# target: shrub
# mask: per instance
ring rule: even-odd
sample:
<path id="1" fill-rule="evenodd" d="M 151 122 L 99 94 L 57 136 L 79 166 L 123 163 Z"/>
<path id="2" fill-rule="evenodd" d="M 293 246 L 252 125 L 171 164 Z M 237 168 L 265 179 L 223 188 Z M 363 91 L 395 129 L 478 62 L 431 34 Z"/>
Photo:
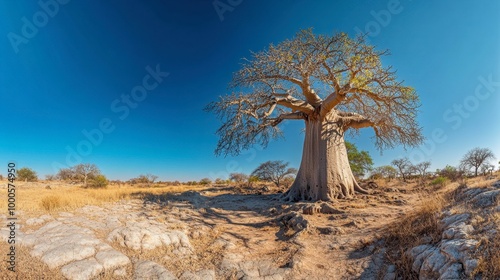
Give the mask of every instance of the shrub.
<path id="1" fill-rule="evenodd" d="M 199 184 L 204 185 L 206 185 L 211 184 L 211 180 L 208 178 L 204 178 L 200 180 Z"/>
<path id="2" fill-rule="evenodd" d="M 59 196 L 54 195 L 50 195 L 45 197 L 41 200 L 41 207 L 47 211 L 52 211 L 61 207 L 62 206 L 62 202 Z"/>
<path id="3" fill-rule="evenodd" d="M 39 180 L 38 179 L 36 172 L 29 168 L 24 167 L 17 170 L 17 178 L 22 181 L 27 181 L 31 182 Z"/>
<path id="4" fill-rule="evenodd" d="M 447 165 L 446 167 L 438 172 L 437 172 L 441 177 L 445 177 L 454 182 L 462 178 L 464 174 L 464 172 L 452 166 Z"/>
<path id="5" fill-rule="evenodd" d="M 90 180 L 88 185 L 93 188 L 103 188 L 107 186 L 108 185 L 108 181 L 106 177 L 103 175 L 98 175 L 96 176 Z"/>
<path id="6" fill-rule="evenodd" d="M 431 185 L 443 187 L 448 183 L 448 179 L 444 177 L 438 177 L 432 181 L 431 184 Z"/>

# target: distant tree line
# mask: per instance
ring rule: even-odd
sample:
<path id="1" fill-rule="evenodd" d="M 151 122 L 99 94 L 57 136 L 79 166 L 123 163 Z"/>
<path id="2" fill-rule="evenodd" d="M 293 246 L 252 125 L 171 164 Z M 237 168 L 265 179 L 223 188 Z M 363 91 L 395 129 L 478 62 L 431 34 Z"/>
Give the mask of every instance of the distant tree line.
<path id="1" fill-rule="evenodd" d="M 79 164 L 69 168 L 61 168 L 55 176 L 55 179 L 83 183 L 84 188 L 85 187 L 102 188 L 108 186 L 108 181 L 106 177 L 102 174 L 100 170 L 95 164 L 86 163 L 84 164 Z"/>
<path id="2" fill-rule="evenodd" d="M 467 177 L 492 174 L 495 168 L 491 161 L 496 158 L 489 148 L 474 148 L 465 154 L 457 167 L 448 165 L 442 169 L 437 169 L 435 173 L 429 171 L 432 162 L 427 161 L 414 164 L 407 158 L 399 158 L 392 161 L 390 165 L 386 165 L 373 168 L 373 163 L 372 159 L 367 151 L 361 151 L 352 143 L 346 141 L 346 148 L 350 165 L 353 172 L 359 179 L 370 173 L 369 179 L 383 179 L 392 180 L 399 177 L 404 182 L 414 179 L 419 179 L 422 183 L 431 175 L 445 178 L 452 181 L 456 181 L 462 178 Z M 231 173 L 228 179 L 217 178 L 213 181 L 209 178 L 204 178 L 199 181 L 189 181 L 185 182 L 173 181 L 157 182 L 158 176 L 149 173 L 140 175 L 127 181 L 116 180 L 108 181 L 95 164 L 86 163 L 60 169 L 56 175 L 47 175 L 46 180 L 60 180 L 81 183 L 85 187 L 102 188 L 110 184 L 125 184 L 147 186 L 154 184 L 174 186 L 183 185 L 225 185 L 233 183 L 240 185 L 244 184 L 251 186 L 256 182 L 267 182 L 272 183 L 279 188 L 284 187 L 289 187 L 293 182 L 297 173 L 297 169 L 289 167 L 289 163 L 281 160 L 267 161 L 261 164 L 248 175 L 243 173 Z M 38 180 L 38 175 L 32 168 L 24 167 L 17 170 L 17 179 L 21 181 L 33 182 Z M 0 180 L 4 178 L 1 174 Z"/>
<path id="3" fill-rule="evenodd" d="M 494 170 L 494 165 L 490 163 L 490 160 L 494 159 L 495 157 L 492 151 L 487 148 L 474 148 L 465 154 L 457 167 L 448 165 L 442 169 L 438 169 L 432 175 L 446 178 L 452 181 L 456 181 L 462 178 L 467 177 L 492 174 Z M 421 162 L 417 164 L 413 164 L 408 158 L 400 158 L 392 161 L 391 165 L 387 165 L 374 168 L 371 172 L 370 178 L 375 179 L 384 178 L 390 180 L 399 177 L 405 182 L 411 179 L 420 179 L 423 183 L 430 174 L 429 169 L 432 163 L 428 161 Z"/>

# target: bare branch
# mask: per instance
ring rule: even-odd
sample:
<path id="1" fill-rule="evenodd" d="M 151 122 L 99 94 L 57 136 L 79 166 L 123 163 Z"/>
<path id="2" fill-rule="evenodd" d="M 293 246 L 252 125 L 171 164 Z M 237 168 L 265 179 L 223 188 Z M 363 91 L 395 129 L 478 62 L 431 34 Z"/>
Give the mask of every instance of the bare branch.
<path id="1" fill-rule="evenodd" d="M 312 106 L 308 103 L 304 101 L 296 99 L 289 95 L 290 96 L 288 96 L 284 98 L 277 98 L 273 99 L 277 102 L 277 104 L 284 106 L 293 110 L 297 110 L 308 114 L 314 112 L 314 107 Z"/>
<path id="2" fill-rule="evenodd" d="M 250 148 L 253 144 L 259 144 L 265 147 L 269 141 L 282 136 L 282 132 L 277 125 L 284 120 L 300 119 L 303 113 L 299 111 L 295 112 L 286 112 L 281 109 L 276 113 L 277 106 L 282 104 L 299 109 L 303 109 L 300 104 L 292 105 L 299 101 L 292 99 L 281 98 L 278 102 L 274 96 L 273 98 L 261 90 L 251 94 L 234 94 L 222 97 L 218 102 L 213 102 L 208 105 L 205 110 L 214 112 L 225 123 L 218 129 L 216 133 L 220 138 L 215 152 L 217 155 L 224 154 L 238 155 L 241 150 Z"/>

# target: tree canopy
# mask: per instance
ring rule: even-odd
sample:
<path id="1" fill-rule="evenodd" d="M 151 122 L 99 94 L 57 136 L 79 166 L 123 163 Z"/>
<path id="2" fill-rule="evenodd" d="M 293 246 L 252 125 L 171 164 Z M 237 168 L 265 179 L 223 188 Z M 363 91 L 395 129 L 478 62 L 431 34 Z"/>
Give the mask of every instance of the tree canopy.
<path id="1" fill-rule="evenodd" d="M 282 161 L 268 161 L 261 164 L 252 172 L 251 176 L 255 176 L 262 180 L 274 182 L 279 188 L 280 184 L 280 181 L 284 179 L 286 176 L 296 174 L 297 170 L 294 168 L 288 168 L 289 163 L 286 163 Z"/>
<path id="2" fill-rule="evenodd" d="M 371 171 L 373 164 L 372 158 L 367 151 L 359 151 L 353 143 L 346 141 L 345 143 L 350 166 L 352 171 L 355 176 L 359 177 L 363 177 L 367 172 Z"/>
<path id="3" fill-rule="evenodd" d="M 421 130 L 416 121 L 417 110 L 420 105 L 418 96 L 413 88 L 405 85 L 397 79 L 395 71 L 390 67 L 383 67 L 380 59 L 390 53 L 386 50 L 380 51 L 367 44 L 363 35 L 352 39 L 345 33 L 338 33 L 331 36 L 314 34 L 310 28 L 297 33 L 295 37 L 275 45 L 271 44 L 268 49 L 253 53 L 252 59 L 245 59 L 241 69 L 234 74 L 230 87 L 233 92 L 229 95 L 221 96 L 219 100 L 208 105 L 205 110 L 214 112 L 224 122 L 216 132 L 220 138 L 215 151 L 217 155 L 237 155 L 242 149 L 246 149 L 255 144 L 266 146 L 270 139 L 281 137 L 282 133 L 278 125 L 285 120 L 306 120 L 317 119 L 324 120 L 333 109 L 339 117 L 343 128 L 355 132 L 360 128 L 371 127 L 374 132 L 376 146 L 381 149 L 399 144 L 414 146 L 422 142 Z"/>
<path id="4" fill-rule="evenodd" d="M 490 149 L 486 148 L 481 148 L 477 147 L 467 152 L 463 157 L 461 161 L 461 167 L 468 171 L 468 170 L 473 169 L 474 171 L 474 175 L 477 176 L 480 168 L 485 165 L 487 165 L 490 163 L 487 161 L 494 159 L 495 157 L 493 153 Z"/>
<path id="5" fill-rule="evenodd" d="M 17 170 L 17 178 L 22 181 L 27 181 L 31 182 L 36 181 L 38 180 L 37 173 L 33 170 L 30 168 L 24 167 Z"/>

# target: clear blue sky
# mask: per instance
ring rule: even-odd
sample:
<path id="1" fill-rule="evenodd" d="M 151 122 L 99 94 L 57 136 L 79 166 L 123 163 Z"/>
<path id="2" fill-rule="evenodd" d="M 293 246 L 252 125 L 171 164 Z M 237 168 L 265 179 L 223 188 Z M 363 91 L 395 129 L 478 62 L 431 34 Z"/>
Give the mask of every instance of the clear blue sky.
<path id="1" fill-rule="evenodd" d="M 401 147 L 384 151 L 382 156 L 375 148 L 371 139 L 373 133 L 367 130 L 353 140 L 361 149 L 370 151 L 376 166 L 387 164 L 396 157 L 408 155 L 416 160 L 431 160 L 433 169 L 449 164 L 456 165 L 464 153 L 477 146 L 491 148 L 500 161 L 500 2 L 495 0 L 467 1 L 413 1 L 409 0 L 357 1 L 233 1 L 221 0 L 217 3 L 239 4 L 219 15 L 211 0 L 198 1 L 132 0 L 93 1 L 41 0 L 47 7 L 41 7 L 37 1 L 0 1 L 0 85 L 2 133 L 0 139 L 0 156 L 6 170 L 8 161 L 15 160 L 19 166 L 32 167 L 41 176 L 55 173 L 54 165 L 78 162 L 94 162 L 110 179 L 127 179 L 145 173 L 158 174 L 161 180 L 184 180 L 223 177 L 234 171 L 249 173 L 260 163 L 267 160 L 285 160 L 295 167 L 299 167 L 303 137 L 300 123 L 285 125 L 286 138 L 272 143 L 264 150 L 256 148 L 238 157 L 215 157 L 213 152 L 218 139 L 214 133 L 220 124 L 214 116 L 201 111 L 206 104 L 227 92 L 227 85 L 243 57 L 293 36 L 299 29 L 313 27 L 315 33 L 332 34 L 339 30 L 353 35 L 361 31 L 369 32 L 369 41 L 380 49 L 390 49 L 392 55 L 382 61 L 398 70 L 398 77 L 418 90 L 422 103 L 419 121 L 428 140 L 426 149 L 404 151 Z M 93 131 L 97 129 L 106 130 L 101 139 L 94 132 L 95 144 L 89 145 L 82 131 Z M 144 81 L 149 89 L 144 96 L 140 88 L 149 72 L 155 72 L 158 65 L 161 76 Z M 67 163 L 68 148 L 85 152 L 79 161 L 70 156 Z M 144 100 L 136 102 L 123 100 L 121 95 L 130 95 L 132 91 Z"/>

